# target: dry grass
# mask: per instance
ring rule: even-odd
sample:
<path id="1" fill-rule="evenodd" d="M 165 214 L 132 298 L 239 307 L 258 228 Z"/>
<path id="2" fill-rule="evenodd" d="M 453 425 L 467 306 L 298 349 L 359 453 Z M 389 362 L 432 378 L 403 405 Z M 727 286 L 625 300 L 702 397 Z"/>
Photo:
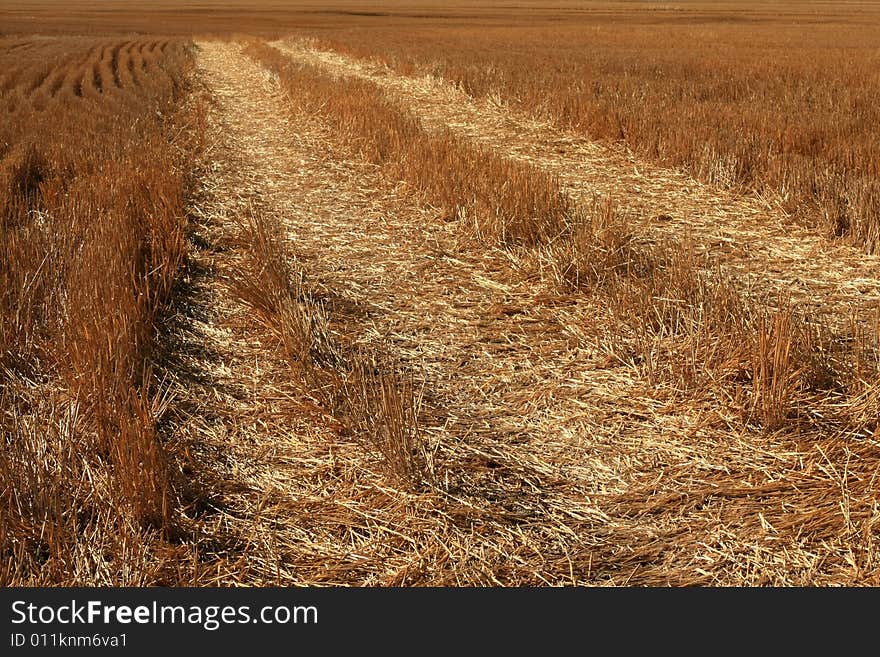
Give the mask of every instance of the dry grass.
<path id="1" fill-rule="evenodd" d="M 755 432 L 755 442 L 777 444 L 798 435 L 796 453 L 823 453 L 844 436 L 857 439 L 872 430 L 864 422 L 863 400 L 872 397 L 878 374 L 874 339 L 865 337 L 865 315 L 854 318 L 848 330 L 838 316 L 827 326 L 821 318 L 804 315 L 783 298 L 750 295 L 744 281 L 732 280 L 705 251 L 686 241 L 656 244 L 641 237 L 625 218 L 616 215 L 611 204 L 597 203 L 583 214 L 572 207 L 568 229 L 552 238 L 533 242 L 536 248 L 519 264 L 527 269 L 530 258 L 561 293 L 590 292 L 601 311 L 599 320 L 572 328 L 589 343 L 597 342 L 610 363 L 631 368 L 637 379 L 656 390 L 650 394 L 676 409 L 671 417 L 641 418 L 659 428 L 675 417 L 706 413 L 726 418 L 728 432 Z M 723 467 L 731 477 L 776 478 L 765 467 L 758 459 L 736 455 L 736 466 L 706 466 L 691 453 L 684 468 Z M 341 131 L 343 141 L 363 155 L 359 143 L 376 132 L 368 119 L 361 119 L 357 132 Z M 682 571 L 659 569 L 666 582 L 699 583 L 683 575 L 690 568 L 682 563 Z M 326 98 L 320 107 L 336 128 L 336 106 Z M 640 537 L 616 533 L 625 529 L 609 524 L 616 540 L 638 544 Z M 862 494 L 858 514 L 868 523 L 875 515 Z M 859 470 L 865 477 L 877 462 L 863 454 Z M 829 518 L 827 530 L 846 533 L 846 527 Z M 299 87 L 287 87 L 292 99 L 307 93 Z M 810 497 L 797 501 L 809 519 Z M 405 103 L 405 98 L 379 98 L 383 104 Z M 412 140 L 425 139 L 424 134 L 414 130 L 407 136 Z M 773 489 L 773 494 L 792 494 L 787 486 Z M 619 509 L 617 496 L 610 496 L 609 509 Z M 748 489 L 739 489 L 734 495 L 750 500 Z M 826 507 L 816 498 L 816 514 L 824 514 Z M 639 581 L 661 583 L 647 572 Z M 724 459 L 724 448 L 707 460 Z M 445 169 L 433 167 L 434 174 L 448 176 Z M 606 568 L 620 558 L 607 555 Z M 686 554 L 690 548 L 683 542 L 675 544 Z M 724 477 L 716 483 L 723 498 Z M 327 84 L 311 78 L 310 87 Z"/>
<path id="2" fill-rule="evenodd" d="M 342 357 L 334 366 L 321 366 L 317 379 L 332 383 L 327 387 L 304 385 L 300 366 L 292 366 L 273 320 L 255 328 L 247 315 L 230 308 L 227 322 L 241 334 L 235 350 L 209 339 L 224 356 L 215 369 L 207 368 L 213 383 L 194 400 L 200 416 L 221 415 L 194 435 L 223 449 L 226 459 L 211 459 L 210 466 L 227 473 L 208 522 L 234 530 L 246 572 L 223 573 L 224 581 L 350 585 L 531 584 L 572 581 L 565 555 L 579 539 L 572 529 L 588 504 L 583 497 L 567 503 L 561 488 L 579 490 L 582 481 L 557 482 L 554 468 L 524 446 L 532 420 L 504 402 L 508 366 L 523 355 L 499 349 L 496 367 L 486 368 L 479 351 L 500 338 L 484 313 L 511 272 L 502 249 L 477 247 L 502 269 L 487 271 L 483 260 L 473 262 L 473 278 L 463 274 L 462 264 L 437 255 L 458 240 L 453 223 L 439 220 L 437 209 L 414 204 L 413 195 L 339 141 L 321 116 L 299 112 L 274 78 L 230 43 L 202 43 L 202 64 L 220 102 L 212 118 L 220 146 L 214 151 L 222 165 L 207 176 L 204 215 L 221 227 L 237 216 L 247 234 L 253 199 L 270 236 L 279 224 L 285 237 L 286 280 L 293 280 L 303 302 L 320 299 L 327 330 Z M 388 467 L 409 451 L 407 437 L 394 429 L 417 418 L 417 437 L 431 448 L 419 470 L 428 474 L 417 487 Z M 233 237 L 216 253 L 217 276 L 237 280 L 248 244 L 266 241 Z M 550 336 L 524 321 L 533 345 L 559 340 L 558 326 Z M 425 231 L 442 241 L 432 249 L 423 241 Z M 525 303 L 532 290 L 523 287 L 515 303 Z M 284 365 L 274 364 L 272 352 L 281 353 Z M 400 418 L 386 430 L 388 416 Z"/>
<path id="3" fill-rule="evenodd" d="M 509 215 L 517 218 L 517 239 L 499 240 L 507 246 L 528 245 L 535 248 L 518 256 L 537 262 L 537 267 L 562 293 L 587 292 L 602 298 L 614 321 L 606 342 L 610 356 L 617 362 L 638 364 L 651 382 L 671 384 L 691 394 L 705 395 L 707 387 L 719 388 L 718 394 L 736 397 L 740 414 L 771 431 L 790 423 L 794 416 L 828 416 L 823 404 L 846 408 L 863 393 L 860 378 L 848 369 L 849 360 L 872 349 L 841 331 L 839 319 L 809 318 L 798 315 L 791 302 L 774 295 L 749 296 L 747 284 L 722 272 L 712 255 L 697 256 L 696 246 L 680 239 L 658 244 L 642 235 L 632 220 L 616 212 L 611 200 L 595 201 L 587 208 L 577 207 L 550 178 L 545 179 L 561 203 L 508 203 Z M 330 74 L 286 58 L 273 49 L 251 43 L 247 51 L 272 70 L 302 112 L 322 114 L 362 158 L 381 164 L 390 180 L 406 179 L 425 193 L 429 201 L 462 220 L 459 225 L 467 231 L 472 225 L 460 199 L 474 198 L 479 209 L 481 197 L 495 199 L 487 213 L 504 216 L 496 190 L 504 189 L 504 200 L 529 198 L 533 179 L 541 179 L 540 169 L 529 167 L 532 179 L 522 180 L 504 170 L 509 161 L 492 153 L 485 185 L 472 185 L 479 178 L 468 166 L 474 145 L 447 132 L 427 132 L 407 110 L 404 99 L 388 97 L 374 82 Z M 855 397 L 825 397 L 826 388 L 852 391 Z M 491 235 L 496 240 L 510 233 L 509 222 Z M 552 221 L 555 208 L 564 207 L 561 221 Z M 453 153 L 452 158 L 433 158 L 436 152 Z M 436 193 L 440 180 L 451 193 Z M 453 145 L 446 152 L 437 142 Z"/>
<path id="4" fill-rule="evenodd" d="M 471 227 L 476 237 L 509 245 L 533 245 L 549 242 L 569 230 L 572 206 L 553 177 L 528 165 L 505 158 L 467 142 L 450 133 L 435 135 L 425 131 L 414 116 L 386 100 L 381 90 L 371 82 L 341 78 L 330 79 L 312 66 L 297 64 L 273 48 L 258 43 L 250 45 L 248 51 L 277 75 L 295 100 L 307 112 L 324 112 L 338 130 L 349 138 L 363 157 L 386 168 L 389 176 L 406 181 L 427 195 L 430 201 Z"/>
<path id="5" fill-rule="evenodd" d="M 305 388 L 305 392 L 317 400 L 330 416 L 335 417 L 347 433 L 380 457 L 386 472 L 401 486 L 418 490 L 433 479 L 427 456 L 426 442 L 419 429 L 419 403 L 412 374 L 401 371 L 373 346 L 369 351 L 343 343 L 332 333 L 325 309 L 306 282 L 305 274 L 296 268 L 294 260 L 285 247 L 282 227 L 261 214 L 251 213 L 238 234 L 245 258 L 231 289 L 239 298 L 259 313 L 267 327 L 276 334 L 285 356 Z"/>
<path id="6" fill-rule="evenodd" d="M 701 180 L 779 198 L 788 211 L 836 236 L 845 236 L 874 253 L 878 245 L 880 198 L 877 163 L 880 146 L 875 131 L 880 84 L 871 21 L 844 5 L 841 14 L 808 20 L 805 6 L 788 2 L 788 16 L 748 5 L 706 11 L 697 4 L 670 15 L 618 8 L 612 21 L 601 15 L 553 25 L 472 27 L 427 25 L 404 30 L 376 25 L 374 29 L 319 30 L 311 32 L 326 45 L 359 56 L 377 58 L 401 73 L 440 75 L 477 98 L 491 98 L 596 139 L 622 142 L 638 154 L 667 166 L 682 167 Z"/>
<path id="7" fill-rule="evenodd" d="M 2 85 L 0 139 L 6 150 L 0 163 L 0 341 L 3 367 L 0 378 L 3 413 L 0 422 L 5 439 L 0 455 L 4 486 L 0 495 L 0 552 L 3 564 L 0 579 L 5 585 L 143 583 L 159 581 L 163 561 L 148 554 L 175 534 L 176 497 L 174 468 L 156 432 L 163 409 L 162 390 L 150 367 L 159 321 L 185 253 L 186 151 L 192 147 L 185 129 L 191 117 L 183 107 L 191 58 L 184 41 L 162 41 L 144 57 L 137 81 L 131 76 L 124 87 L 117 71 L 131 61 L 130 50 L 144 44 L 73 39 L 50 39 L 31 42 L 24 54 L 16 42 L 0 41 L 0 55 L 7 73 Z"/>
<path id="8" fill-rule="evenodd" d="M 569 24 L 550 21 L 559 10 L 533 7 L 511 15 L 465 6 L 433 9 L 427 25 L 397 4 L 384 16 L 352 18 L 349 6 L 325 9 L 368 29 L 357 33 L 323 25 L 323 44 L 388 62 L 396 72 L 251 39 L 196 50 L 207 87 L 194 95 L 192 53 L 188 41 L 155 37 L 0 37 L 0 554 L 0 584 L 375 584 L 510 585 L 875 584 L 879 581 L 876 424 L 880 406 L 877 316 L 859 287 L 875 283 L 873 272 L 826 262 L 814 277 L 805 253 L 845 252 L 791 247 L 750 214 L 730 229 L 742 244 L 741 269 L 706 232 L 677 233 L 685 218 L 634 214 L 640 203 L 576 194 L 579 170 L 562 174 L 547 165 L 556 147 L 571 161 L 588 149 L 564 129 L 619 143 L 663 164 L 684 168 L 712 184 L 778 201 L 829 236 L 846 236 L 873 250 L 876 242 L 876 80 L 871 54 L 846 67 L 849 55 L 872 47 L 858 13 L 807 26 L 796 2 L 788 18 L 755 4 L 734 9 L 692 3 L 682 10 L 570 6 Z M 164 21 L 184 31 L 191 16 L 155 2 L 142 20 L 123 13 L 101 21 Z M 412 103 L 445 87 L 440 79 L 401 78 L 399 72 L 439 74 L 481 100 L 478 104 L 453 88 L 422 113 Z M 730 197 L 703 187 L 681 207 L 708 199 L 725 223 L 744 204 L 722 207 Z M 274 8 L 253 25 L 262 31 L 267 16 L 302 18 L 301 8 Z M 637 177 L 607 183 L 621 194 L 641 195 Z M 50 31 L 89 14 L 78 2 Z M 502 126 L 479 140 L 460 126 Z M 233 18 L 226 9 L 208 22 L 227 31 Z M 622 158 L 592 177 L 643 163 Z M 460 118 L 436 104 L 463 98 Z M 516 148 L 489 142 L 515 133 Z M 471 118 L 481 107 L 492 114 L 482 123 Z M 786 295 L 787 276 L 804 282 Z"/>

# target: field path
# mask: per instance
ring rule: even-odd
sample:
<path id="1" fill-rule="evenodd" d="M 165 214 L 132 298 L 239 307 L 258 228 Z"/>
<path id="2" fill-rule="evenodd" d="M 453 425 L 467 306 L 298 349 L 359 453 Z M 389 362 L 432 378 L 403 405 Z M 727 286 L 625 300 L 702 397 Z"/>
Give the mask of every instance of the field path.
<path id="1" fill-rule="evenodd" d="M 617 206 L 646 222 L 645 229 L 659 237 L 691 237 L 696 249 L 707 253 L 740 280 L 759 291 L 786 294 L 815 313 L 841 317 L 851 305 L 859 312 L 880 308 L 880 258 L 863 254 L 860 250 L 825 238 L 814 231 L 795 226 L 774 203 L 751 196 L 737 195 L 697 181 L 683 173 L 642 162 L 629 153 L 550 126 L 490 100 L 476 100 L 440 78 L 403 76 L 380 64 L 313 47 L 307 40 L 276 41 L 271 44 L 296 60 L 319 67 L 334 75 L 357 77 L 375 82 L 418 116 L 429 129 L 454 131 L 514 159 L 525 160 L 556 175 L 564 188 L 577 200 L 590 202 L 596 195 L 613 198 Z"/>
<path id="2" fill-rule="evenodd" d="M 320 117 L 291 114 L 294 105 L 267 71 L 243 54 L 236 43 L 206 42 L 199 44 L 198 66 L 214 100 L 209 129 L 214 140 L 197 210 L 205 229 L 213 280 L 194 296 L 209 300 L 188 341 L 209 346 L 189 369 L 203 372 L 203 381 L 175 391 L 193 409 L 183 429 L 214 464 L 214 479 L 226 482 L 209 519 L 240 549 L 241 581 L 354 584 L 502 584 L 583 583 L 602 574 L 599 560 L 590 553 L 601 545 L 604 519 L 590 495 L 622 487 L 621 473 L 595 454 L 596 446 L 582 439 L 596 429 L 575 400 L 579 387 L 601 388 L 624 413 L 645 405 L 625 371 L 584 378 L 601 355 L 584 351 L 566 329 L 558 304 L 571 305 L 515 269 L 503 250 L 461 252 L 455 227 L 381 177 L 376 167 L 353 158 L 338 145 Z M 285 226 L 291 252 L 326 303 L 335 336 L 391 357 L 414 375 L 424 394 L 422 423 L 436 461 L 438 484 L 417 494 L 397 489 L 360 445 L 334 432 L 332 419 L 305 396 L 247 314 L 225 289 L 239 258 L 235 224 L 249 212 L 260 212 Z"/>

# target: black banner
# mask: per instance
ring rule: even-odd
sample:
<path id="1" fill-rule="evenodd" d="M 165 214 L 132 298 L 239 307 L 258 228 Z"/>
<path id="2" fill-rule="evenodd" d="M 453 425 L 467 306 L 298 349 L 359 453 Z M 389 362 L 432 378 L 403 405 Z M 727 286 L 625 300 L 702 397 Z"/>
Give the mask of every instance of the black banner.
<path id="1" fill-rule="evenodd" d="M 94 650 L 138 654 L 166 649 L 176 654 L 184 650 L 263 651 L 272 648 L 287 654 L 365 649 L 412 653 L 450 651 L 450 657 L 461 651 L 489 650 L 491 655 L 503 648 L 547 654 L 567 653 L 573 644 L 585 653 L 607 652 L 595 647 L 610 639 L 629 651 L 639 645 L 680 649 L 692 642 L 723 640 L 726 647 L 748 645 L 749 639 L 770 629 L 799 628 L 801 640 L 835 624 L 833 608 L 855 620 L 845 599 L 853 594 L 811 590 L 540 589 L 307 589 L 285 588 L 239 589 L 40 589 L 0 589 L 1 655 Z M 860 610 L 867 615 L 874 605 L 865 605 Z"/>

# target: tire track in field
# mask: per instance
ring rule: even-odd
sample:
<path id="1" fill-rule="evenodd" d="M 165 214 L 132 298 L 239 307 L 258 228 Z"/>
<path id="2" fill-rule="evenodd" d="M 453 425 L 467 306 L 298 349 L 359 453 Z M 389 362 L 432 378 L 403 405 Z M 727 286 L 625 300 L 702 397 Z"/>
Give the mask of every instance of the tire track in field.
<path id="1" fill-rule="evenodd" d="M 602 515 L 589 498 L 601 485 L 612 486 L 619 474 L 600 458 L 589 458 L 590 446 L 571 439 L 580 432 L 556 418 L 573 415 L 565 394 L 593 356 L 581 352 L 556 319 L 556 299 L 513 268 L 502 250 L 469 255 L 457 251 L 456 229 L 405 197 L 372 166 L 351 158 L 332 144 L 332 136 L 319 117 L 298 115 L 294 124 L 288 117 L 291 104 L 271 75 L 229 42 L 200 43 L 199 67 L 215 98 L 214 133 L 218 135 L 215 159 L 203 185 L 209 192 L 198 212 L 216 226 L 227 226 L 250 205 L 286 224 L 292 247 L 308 275 L 341 312 L 334 329 L 369 349 L 391 344 L 398 358 L 424 377 L 428 413 L 423 425 L 445 473 L 439 487 L 415 494 L 397 490 L 373 471 L 361 448 L 331 431 L 328 420 L 301 403 L 291 376 L 245 333 L 230 332 L 231 317 L 249 315 L 223 295 L 218 282 L 213 283 L 212 320 L 201 325 L 197 340 L 220 356 L 193 364 L 209 381 L 176 394 L 205 409 L 215 419 L 211 426 L 180 423 L 192 441 L 222 452 L 237 492 L 222 496 L 223 524 L 251 546 L 243 553 L 255 571 L 247 576 L 271 582 L 277 571 L 284 583 L 413 584 L 585 583 L 601 569 L 587 557 L 601 542 Z M 234 275 L 234 249 L 213 257 L 217 282 Z M 627 376 L 614 385 L 629 386 Z"/>
<path id="2" fill-rule="evenodd" d="M 396 74 L 390 68 L 335 52 L 316 49 L 305 41 L 275 41 L 272 45 L 296 60 L 319 67 L 334 75 L 351 76 L 375 82 L 417 115 L 428 129 L 448 129 L 513 158 L 528 161 L 556 175 L 566 191 L 583 203 L 599 195 L 613 198 L 617 206 L 646 222 L 645 229 L 659 238 L 690 238 L 698 252 L 703 252 L 751 289 L 789 297 L 832 321 L 844 320 L 852 312 L 867 316 L 880 309 L 880 257 L 865 255 L 858 249 L 828 239 L 816 231 L 795 226 L 775 204 L 757 197 L 737 195 L 699 182 L 682 173 L 637 160 L 631 154 L 558 129 L 488 100 L 479 102 L 445 81 L 432 76 L 410 77 Z"/>

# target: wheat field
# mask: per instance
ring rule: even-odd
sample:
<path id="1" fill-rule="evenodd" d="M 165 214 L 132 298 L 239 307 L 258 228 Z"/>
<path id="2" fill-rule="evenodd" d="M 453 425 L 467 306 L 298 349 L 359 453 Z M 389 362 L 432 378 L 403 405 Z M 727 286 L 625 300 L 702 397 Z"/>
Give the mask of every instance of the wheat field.
<path id="1" fill-rule="evenodd" d="M 327 5 L 154 0 L 136 7 L 92 0 L 42 0 L 0 10 L 0 586 L 880 586 L 880 357 L 880 186 L 878 4 L 870 2 L 673 2 L 441 3 L 389 0 L 379 8 L 352 0 Z"/>

